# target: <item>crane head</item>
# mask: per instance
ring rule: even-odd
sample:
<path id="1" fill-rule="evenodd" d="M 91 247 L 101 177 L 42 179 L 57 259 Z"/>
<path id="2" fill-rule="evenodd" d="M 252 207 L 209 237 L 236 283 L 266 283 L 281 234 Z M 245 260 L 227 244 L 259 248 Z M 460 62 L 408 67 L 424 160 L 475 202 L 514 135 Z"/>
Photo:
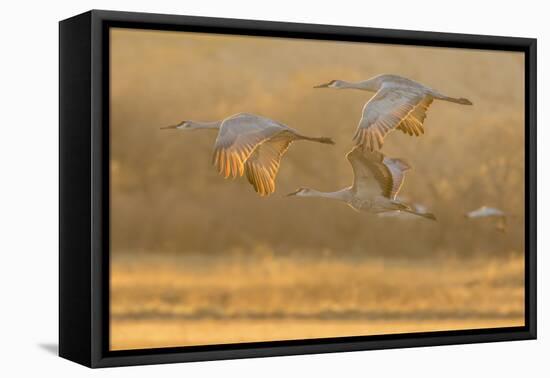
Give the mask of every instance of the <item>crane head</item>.
<path id="1" fill-rule="evenodd" d="M 343 83 L 341 80 L 332 80 L 326 83 L 314 86 L 314 88 L 341 88 Z"/>
<path id="2" fill-rule="evenodd" d="M 177 124 L 162 127 L 159 129 L 176 129 L 180 130 L 189 129 L 191 128 L 191 123 L 185 120 L 182 121 Z"/>

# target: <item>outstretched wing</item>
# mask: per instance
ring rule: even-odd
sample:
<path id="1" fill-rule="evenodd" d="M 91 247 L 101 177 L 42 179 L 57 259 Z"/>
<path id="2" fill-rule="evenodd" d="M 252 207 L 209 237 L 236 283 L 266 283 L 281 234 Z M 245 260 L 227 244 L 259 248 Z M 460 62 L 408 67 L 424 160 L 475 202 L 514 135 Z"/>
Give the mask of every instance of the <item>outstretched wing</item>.
<path id="1" fill-rule="evenodd" d="M 392 158 L 384 157 L 382 164 L 387 167 L 391 177 L 391 186 L 384 195 L 393 200 L 395 199 L 401 188 L 403 184 L 405 177 L 405 172 L 411 169 L 411 167 L 409 163 L 402 159 L 396 158 Z"/>
<path id="2" fill-rule="evenodd" d="M 247 179 L 254 188 L 256 192 L 263 196 L 269 195 L 275 191 L 275 179 L 279 169 L 281 159 L 294 139 L 294 135 L 287 132 L 281 132 L 276 136 L 258 145 L 245 164 L 245 171 Z"/>
<path id="3" fill-rule="evenodd" d="M 382 87 L 365 105 L 363 109 L 363 113 L 354 138 L 355 144 L 371 151 L 382 148 L 385 136 L 390 132 L 399 127 L 402 131 L 413 134 L 419 135 L 424 132 L 422 124 L 425 117 L 425 112 L 433 99 L 431 97 L 410 89 L 391 87 Z"/>
<path id="4" fill-rule="evenodd" d="M 426 95 L 418 104 L 409 114 L 399 125 L 397 129 L 411 136 L 413 135 L 418 136 L 424 133 L 424 129 L 423 124 L 426 117 L 426 113 L 433 100 L 433 96 Z"/>
<path id="5" fill-rule="evenodd" d="M 385 157 L 382 153 L 375 151 L 371 152 L 367 151 L 362 151 L 361 147 L 355 146 L 346 156 L 351 165 L 354 172 L 354 179 L 352 189 L 363 196 L 368 197 L 373 197 L 379 195 L 386 197 L 390 199 L 395 199 L 404 181 L 405 172 L 410 169 L 410 165 L 403 160 L 394 158 Z"/>
<path id="6" fill-rule="evenodd" d="M 230 176 L 234 177 L 243 175 L 244 171 L 244 164 L 259 144 L 260 144 L 281 132 L 290 129 L 285 126 L 267 118 L 251 114 L 238 114 L 223 121 L 220 128 L 214 147 L 213 162 L 217 168 L 219 173 L 226 178 Z"/>

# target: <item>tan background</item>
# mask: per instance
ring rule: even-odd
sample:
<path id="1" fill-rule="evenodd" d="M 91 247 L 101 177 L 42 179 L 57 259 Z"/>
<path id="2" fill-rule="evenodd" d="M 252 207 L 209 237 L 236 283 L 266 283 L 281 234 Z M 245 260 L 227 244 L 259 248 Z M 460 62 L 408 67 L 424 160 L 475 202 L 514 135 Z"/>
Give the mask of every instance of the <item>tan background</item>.
<path id="1" fill-rule="evenodd" d="M 523 56 L 517 53 L 224 36 L 168 32 L 114 30 L 111 37 L 112 235 L 112 310 L 111 347 L 115 349 L 417 331 L 515 325 L 523 323 L 523 167 Z M 351 170 L 345 159 L 363 104 L 370 96 L 364 92 L 311 89 L 313 85 L 333 79 L 362 80 L 380 73 L 394 73 L 417 80 L 448 95 L 469 98 L 474 104 L 472 108 L 436 101 L 427 113 L 426 136 L 415 138 L 396 133 L 389 136 L 383 151 L 390 156 L 407 158 L 415 168 L 407 177 L 402 196 L 429 206 L 439 221 L 384 219 L 356 213 L 343 204 L 311 199 L 288 199 L 281 195 L 302 185 L 324 190 L 337 190 L 351 183 Z M 258 197 L 244 179 L 232 181 L 219 177 L 209 162 L 215 133 L 206 130 L 186 133 L 160 131 L 158 127 L 185 119 L 216 120 L 241 111 L 258 113 L 288 124 L 306 134 L 334 137 L 336 147 L 296 142 L 285 156 L 277 181 L 277 193 L 267 199 Z M 467 221 L 462 213 L 485 204 L 499 207 L 513 215 L 506 233 L 499 233 L 491 220 Z"/>

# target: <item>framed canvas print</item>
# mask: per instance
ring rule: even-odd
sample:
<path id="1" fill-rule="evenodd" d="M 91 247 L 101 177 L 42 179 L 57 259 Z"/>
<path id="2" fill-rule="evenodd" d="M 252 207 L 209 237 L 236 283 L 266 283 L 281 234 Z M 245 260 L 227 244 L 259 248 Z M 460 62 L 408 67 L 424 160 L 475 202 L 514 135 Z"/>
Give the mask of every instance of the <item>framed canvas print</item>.
<path id="1" fill-rule="evenodd" d="M 60 22 L 60 356 L 91 367 L 145 364 L 528 339 L 536 338 L 536 40 L 532 39 L 101 11 L 92 11 Z"/>

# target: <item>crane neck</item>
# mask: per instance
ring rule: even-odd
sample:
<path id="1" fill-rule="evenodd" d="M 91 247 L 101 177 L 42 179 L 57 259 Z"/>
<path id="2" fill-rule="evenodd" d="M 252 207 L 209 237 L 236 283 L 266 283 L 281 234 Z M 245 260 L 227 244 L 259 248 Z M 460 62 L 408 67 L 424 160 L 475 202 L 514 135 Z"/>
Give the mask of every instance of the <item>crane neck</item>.
<path id="1" fill-rule="evenodd" d="M 214 129 L 218 130 L 220 128 L 222 121 L 214 121 L 210 122 L 198 121 L 188 120 L 190 121 L 186 121 L 191 125 L 193 129 Z"/>
<path id="2" fill-rule="evenodd" d="M 349 202 L 351 198 L 350 197 L 350 192 L 349 188 L 346 188 L 341 190 L 333 192 L 324 192 L 313 189 L 310 189 L 309 193 L 306 195 L 309 197 L 323 198 L 336 200 L 345 202 Z"/>
<path id="3" fill-rule="evenodd" d="M 379 81 L 372 79 L 368 79 L 370 80 L 366 80 L 357 82 L 346 82 L 346 84 L 345 84 L 347 88 L 356 89 L 365 91 L 374 92 L 378 91 L 380 88 L 380 83 L 377 82 Z"/>

